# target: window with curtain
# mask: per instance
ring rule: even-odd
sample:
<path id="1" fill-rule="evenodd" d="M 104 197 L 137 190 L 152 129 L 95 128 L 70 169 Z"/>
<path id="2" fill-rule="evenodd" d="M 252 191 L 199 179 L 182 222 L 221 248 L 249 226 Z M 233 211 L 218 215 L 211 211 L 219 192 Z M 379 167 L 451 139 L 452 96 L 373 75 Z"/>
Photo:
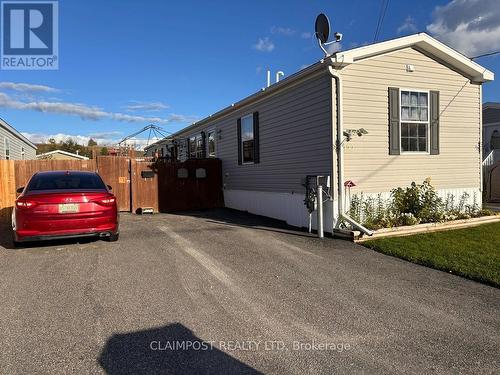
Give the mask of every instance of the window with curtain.
<path id="1" fill-rule="evenodd" d="M 212 130 L 208 132 L 207 141 L 207 153 L 208 157 L 216 157 L 216 135 L 215 130 Z"/>
<path id="2" fill-rule="evenodd" d="M 243 163 L 254 163 L 254 131 L 253 116 L 252 114 L 241 118 L 241 127 L 242 159 Z"/>
<path id="3" fill-rule="evenodd" d="M 196 138 L 196 158 L 203 158 L 203 142 L 202 137 L 201 135 L 197 135 Z"/>
<path id="4" fill-rule="evenodd" d="M 189 157 L 192 158 L 203 158 L 203 140 L 201 134 L 198 134 L 198 135 L 190 137 L 189 140 Z"/>
<path id="5" fill-rule="evenodd" d="M 195 158 L 196 156 L 196 137 L 194 136 L 192 137 L 190 137 L 188 141 L 188 152 L 189 158 Z"/>
<path id="6" fill-rule="evenodd" d="M 409 91 L 401 90 L 400 106 L 401 148 L 401 152 L 418 152 L 425 153 L 429 152 L 429 96 L 428 92 L 422 91 Z"/>

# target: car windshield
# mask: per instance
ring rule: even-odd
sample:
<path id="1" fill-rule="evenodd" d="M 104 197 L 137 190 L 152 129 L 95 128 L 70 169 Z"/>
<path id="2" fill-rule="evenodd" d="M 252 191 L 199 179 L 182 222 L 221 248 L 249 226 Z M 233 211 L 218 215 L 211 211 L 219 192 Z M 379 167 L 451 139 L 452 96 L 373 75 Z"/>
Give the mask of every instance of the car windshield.
<path id="1" fill-rule="evenodd" d="M 101 178 L 95 174 L 78 174 L 70 173 L 68 174 L 43 174 L 35 175 L 31 180 L 27 188 L 28 191 L 49 190 L 62 190 L 71 189 L 94 190 L 105 190 L 106 188 Z"/>

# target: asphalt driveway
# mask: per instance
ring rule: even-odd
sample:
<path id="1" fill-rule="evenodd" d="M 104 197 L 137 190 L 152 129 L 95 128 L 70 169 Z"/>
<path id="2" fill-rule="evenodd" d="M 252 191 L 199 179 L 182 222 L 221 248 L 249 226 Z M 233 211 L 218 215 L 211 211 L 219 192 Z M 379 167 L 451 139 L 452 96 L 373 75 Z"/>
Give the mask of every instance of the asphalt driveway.
<path id="1" fill-rule="evenodd" d="M 500 290 L 380 254 L 348 242 L 326 239 L 322 241 L 287 229 L 274 222 L 230 211 L 222 210 L 189 215 L 122 216 L 120 242 L 56 242 L 45 246 L 13 250 L 4 236 L 0 250 L 0 374 L 45 373 L 176 373 L 273 373 L 277 374 L 358 373 L 495 373 L 500 369 Z"/>

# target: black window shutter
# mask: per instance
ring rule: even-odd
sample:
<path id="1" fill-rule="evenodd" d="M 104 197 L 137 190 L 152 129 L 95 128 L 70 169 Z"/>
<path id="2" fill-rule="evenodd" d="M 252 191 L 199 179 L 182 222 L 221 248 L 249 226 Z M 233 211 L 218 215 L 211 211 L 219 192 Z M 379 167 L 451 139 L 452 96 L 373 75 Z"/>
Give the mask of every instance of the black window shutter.
<path id="1" fill-rule="evenodd" d="M 253 116 L 253 122 L 254 142 L 254 163 L 260 163 L 260 154 L 259 133 L 259 113 L 254 111 Z"/>
<path id="2" fill-rule="evenodd" d="M 400 92 L 398 88 L 389 87 L 389 155 L 400 155 L 400 108 L 399 110 Z"/>
<path id="3" fill-rule="evenodd" d="M 241 143 L 242 139 L 241 130 L 241 118 L 238 118 L 237 123 L 237 140 L 238 144 L 237 148 L 238 152 L 238 165 L 242 165 L 242 147 Z"/>
<path id="4" fill-rule="evenodd" d="M 439 91 L 430 91 L 430 155 L 439 155 L 440 152 L 439 145 Z"/>
<path id="5" fill-rule="evenodd" d="M 202 145 L 202 158 L 206 158 L 207 153 L 206 150 L 206 134 L 203 130 L 201 133 Z"/>

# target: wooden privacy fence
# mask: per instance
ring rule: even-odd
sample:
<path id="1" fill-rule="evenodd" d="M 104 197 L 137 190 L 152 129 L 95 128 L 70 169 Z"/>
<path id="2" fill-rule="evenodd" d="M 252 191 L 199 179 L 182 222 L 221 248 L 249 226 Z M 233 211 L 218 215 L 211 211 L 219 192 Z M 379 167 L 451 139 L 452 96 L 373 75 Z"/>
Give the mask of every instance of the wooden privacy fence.
<path id="1" fill-rule="evenodd" d="M 219 207 L 223 206 L 221 163 L 219 159 L 211 159 L 189 160 L 183 163 L 166 163 L 160 162 L 154 163 L 149 159 L 137 159 L 125 157 L 100 156 L 95 159 L 87 160 L 0 160 L 0 221 L 9 221 L 14 203 L 17 196 L 16 189 L 25 185 L 33 174 L 39 171 L 62 170 L 73 170 L 94 171 L 98 172 L 106 184 L 112 186 L 112 192 L 116 197 L 120 211 L 137 212 L 139 208 L 150 207 L 156 212 L 174 212 L 183 210 Z"/>
<path id="2" fill-rule="evenodd" d="M 78 160 L 0 160 L 0 220 L 5 221 L 10 219 L 11 212 L 17 195 L 16 192 L 17 188 L 25 186 L 29 179 L 34 173 L 39 171 L 62 170 L 81 170 L 96 171 L 96 164 L 95 160 L 88 160 L 84 161 Z"/>

